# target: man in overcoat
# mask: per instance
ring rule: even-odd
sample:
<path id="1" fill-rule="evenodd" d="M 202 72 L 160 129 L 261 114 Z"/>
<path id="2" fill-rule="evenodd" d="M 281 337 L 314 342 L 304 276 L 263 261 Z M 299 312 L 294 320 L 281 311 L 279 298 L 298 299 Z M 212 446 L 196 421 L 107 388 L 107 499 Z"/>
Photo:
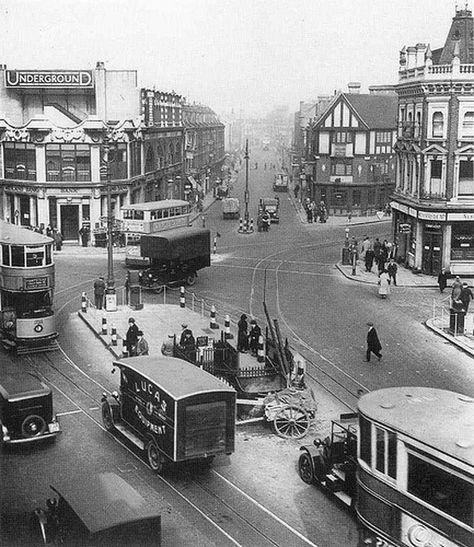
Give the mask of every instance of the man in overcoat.
<path id="1" fill-rule="evenodd" d="M 367 322 L 368 329 L 367 338 L 367 342 L 366 361 L 370 362 L 371 353 L 374 353 L 377 357 L 379 361 L 383 358 L 381 352 L 382 347 L 378 337 L 378 335 L 373 323 L 371 322 Z"/>

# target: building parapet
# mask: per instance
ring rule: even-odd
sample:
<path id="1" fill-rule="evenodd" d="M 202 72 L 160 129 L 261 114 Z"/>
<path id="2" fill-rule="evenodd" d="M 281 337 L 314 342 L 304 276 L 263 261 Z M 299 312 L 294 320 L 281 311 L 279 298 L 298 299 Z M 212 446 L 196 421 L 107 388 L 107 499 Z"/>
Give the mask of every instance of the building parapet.
<path id="1" fill-rule="evenodd" d="M 465 80 L 472 80 L 474 73 L 474 64 L 463 64 L 451 63 L 453 64 L 435 65 L 427 65 L 399 70 L 399 82 L 413 81 L 417 81 L 421 80 L 426 81 L 438 80 L 445 76 L 450 78 L 448 79 Z"/>

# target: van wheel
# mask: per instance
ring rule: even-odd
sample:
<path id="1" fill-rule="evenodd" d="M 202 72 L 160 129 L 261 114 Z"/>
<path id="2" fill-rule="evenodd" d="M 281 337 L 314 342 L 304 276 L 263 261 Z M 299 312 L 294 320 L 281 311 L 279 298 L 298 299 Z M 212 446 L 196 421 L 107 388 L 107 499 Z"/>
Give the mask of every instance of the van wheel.
<path id="1" fill-rule="evenodd" d="M 303 452 L 299 458 L 298 466 L 300 478 L 307 484 L 313 484 L 315 479 L 314 474 L 312 460 L 311 456 L 307 452 Z"/>
<path id="2" fill-rule="evenodd" d="M 23 437 L 27 438 L 36 437 L 41 435 L 45 432 L 47 427 L 45 420 L 41 416 L 37 415 L 32 415 L 27 417 L 26 417 L 21 426 L 21 430 Z"/>
<path id="3" fill-rule="evenodd" d="M 112 413 L 110 406 L 106 401 L 102 406 L 102 418 L 103 424 L 106 430 L 110 432 L 111 431 L 115 428 Z"/>
<path id="4" fill-rule="evenodd" d="M 155 473 L 160 474 L 163 468 L 163 463 L 161 454 L 156 444 L 152 439 L 146 444 L 146 451 L 148 463 L 150 467 Z"/>
<path id="5" fill-rule="evenodd" d="M 197 276 L 195 272 L 193 272 L 189 274 L 188 275 L 186 278 L 186 284 L 190 286 L 193 286 L 196 282 Z"/>

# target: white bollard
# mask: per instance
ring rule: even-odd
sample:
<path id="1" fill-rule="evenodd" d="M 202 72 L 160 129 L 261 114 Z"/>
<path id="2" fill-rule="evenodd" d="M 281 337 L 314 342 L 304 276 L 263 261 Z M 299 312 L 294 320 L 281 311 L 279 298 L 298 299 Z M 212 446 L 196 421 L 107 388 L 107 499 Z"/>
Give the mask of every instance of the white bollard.
<path id="1" fill-rule="evenodd" d="M 81 298 L 81 310 L 83 313 L 87 313 L 87 297 L 85 292 L 83 292 Z"/>
<path id="2" fill-rule="evenodd" d="M 117 331 L 115 325 L 112 324 L 111 327 L 111 345 L 113 346 L 117 346 Z"/>
<path id="3" fill-rule="evenodd" d="M 180 288 L 180 308 L 185 308 L 185 288 L 186 287 L 182 286 Z"/>
<path id="4" fill-rule="evenodd" d="M 104 317 L 102 319 L 102 335 L 107 335 L 107 319 L 108 318 Z"/>
<path id="5" fill-rule="evenodd" d="M 225 339 L 233 339 L 233 336 L 230 331 L 230 319 L 229 315 L 226 315 L 225 318 L 225 324 L 224 322 L 225 328 Z"/>
<path id="6" fill-rule="evenodd" d="M 216 313 L 215 306 L 213 305 L 211 306 L 210 319 L 210 328 L 213 329 L 218 329 L 219 327 L 219 326 L 216 321 Z"/>
<path id="7" fill-rule="evenodd" d="M 258 342 L 257 357 L 257 361 L 260 362 L 264 362 L 265 360 L 264 347 L 264 340 L 262 335 L 260 335 L 259 338 Z"/>

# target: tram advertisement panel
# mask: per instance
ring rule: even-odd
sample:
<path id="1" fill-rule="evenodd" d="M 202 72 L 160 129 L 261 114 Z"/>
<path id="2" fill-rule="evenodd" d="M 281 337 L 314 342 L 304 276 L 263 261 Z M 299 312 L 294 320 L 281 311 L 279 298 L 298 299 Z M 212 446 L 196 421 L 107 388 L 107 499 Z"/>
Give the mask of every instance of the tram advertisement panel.
<path id="1" fill-rule="evenodd" d="M 133 370 L 124 368 L 121 372 L 122 418 L 143 435 L 149 433 L 153 435 L 159 447 L 166 454 L 172 457 L 174 446 L 174 423 L 175 401 L 166 394 L 155 384 Z"/>

